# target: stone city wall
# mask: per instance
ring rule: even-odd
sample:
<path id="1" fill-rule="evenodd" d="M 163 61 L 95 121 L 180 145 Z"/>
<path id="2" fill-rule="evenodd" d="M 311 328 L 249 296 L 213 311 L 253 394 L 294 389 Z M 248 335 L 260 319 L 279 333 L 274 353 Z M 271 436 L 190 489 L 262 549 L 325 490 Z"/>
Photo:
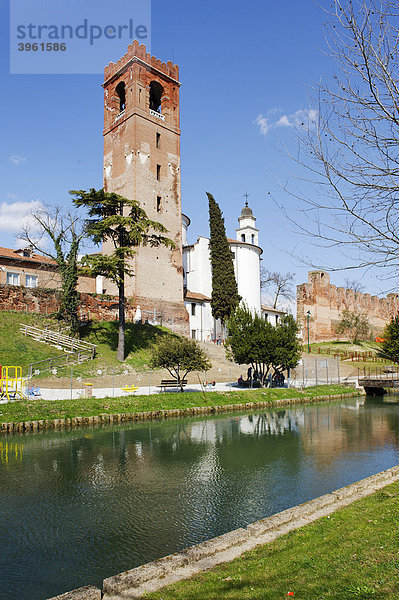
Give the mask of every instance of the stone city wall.
<path id="1" fill-rule="evenodd" d="M 149 300 L 145 298 L 136 297 L 126 301 L 126 321 L 133 321 L 136 315 L 137 307 L 140 306 L 142 321 L 165 326 L 174 332 L 184 336 L 189 336 L 189 317 L 184 304 Z M 37 288 L 26 288 L 18 286 L 0 285 L 0 311 L 14 311 L 24 313 L 36 313 L 44 315 L 54 314 L 58 311 L 60 302 L 59 291 Z M 118 298 L 114 296 L 109 296 L 81 293 L 80 297 L 79 312 L 80 316 L 101 321 L 112 321 L 118 319 Z"/>
<path id="2" fill-rule="evenodd" d="M 310 271 L 308 275 L 308 283 L 303 283 L 297 287 L 297 318 L 301 328 L 303 341 L 306 342 L 308 333 L 307 326 L 307 314 L 310 310 L 309 323 L 309 342 L 331 341 L 338 338 L 335 328 L 339 321 L 343 311 L 346 309 L 367 315 L 373 336 L 381 334 L 385 325 L 391 318 L 399 313 L 399 294 L 388 294 L 386 298 L 381 298 L 365 293 L 357 292 L 330 284 L 329 274 L 323 271 Z M 347 338 L 340 336 L 342 340 Z"/>

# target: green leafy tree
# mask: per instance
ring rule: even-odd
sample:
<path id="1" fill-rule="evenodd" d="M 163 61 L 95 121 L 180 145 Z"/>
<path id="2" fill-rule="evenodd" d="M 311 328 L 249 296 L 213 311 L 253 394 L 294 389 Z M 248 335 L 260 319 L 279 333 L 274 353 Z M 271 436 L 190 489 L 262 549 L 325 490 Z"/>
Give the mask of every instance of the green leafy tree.
<path id="1" fill-rule="evenodd" d="M 226 235 L 223 216 L 220 208 L 211 194 L 207 193 L 209 202 L 210 250 L 210 254 L 212 273 L 212 291 L 211 302 L 212 314 L 215 319 L 220 319 L 223 325 L 224 325 L 232 313 L 239 304 L 240 298 L 235 277 L 232 253 Z"/>
<path id="2" fill-rule="evenodd" d="M 57 264 L 59 275 L 61 279 L 61 301 L 58 316 L 67 322 L 72 331 L 76 332 L 79 327 L 79 320 L 77 312 L 79 303 L 79 295 L 77 291 L 78 275 L 79 268 L 78 257 L 79 248 L 86 233 L 82 222 L 73 212 L 65 213 L 58 207 L 52 208 L 43 208 L 31 214 L 30 224 L 26 225 L 20 235 L 21 239 L 28 243 L 30 248 L 34 249 L 51 259 Z M 50 244 L 45 243 L 50 239 Z"/>
<path id="3" fill-rule="evenodd" d="M 385 357 L 391 360 L 398 362 L 399 360 L 399 315 L 393 317 L 389 323 L 385 327 L 382 336 L 384 340 L 381 345 L 380 353 Z"/>
<path id="4" fill-rule="evenodd" d="M 107 193 L 103 189 L 97 190 L 93 188 L 88 191 L 71 191 L 76 206 L 82 206 L 86 207 L 89 217 L 86 221 L 86 232 L 95 244 L 111 241 L 115 250 L 110 254 L 86 255 L 82 260 L 82 264 L 85 268 L 87 273 L 93 276 L 102 275 L 114 282 L 118 286 L 119 306 L 119 322 L 117 359 L 121 361 L 125 360 L 125 275 L 134 275 L 130 260 L 134 255 L 138 246 L 147 245 L 156 246 L 163 245 L 173 248 L 174 242 L 162 234 L 166 233 L 165 227 L 160 223 L 149 219 L 137 201 L 126 198 L 114 193 Z"/>
<path id="5" fill-rule="evenodd" d="M 342 313 L 341 318 L 335 328 L 337 335 L 345 335 L 355 344 L 362 340 L 367 339 L 370 333 L 370 327 L 367 315 L 345 309 Z"/>
<path id="6" fill-rule="evenodd" d="M 190 371 L 205 371 L 212 368 L 207 356 L 204 351 L 195 340 L 191 339 L 170 336 L 156 343 L 153 349 L 151 361 L 151 366 L 155 368 L 163 368 L 167 369 L 173 378 L 176 378 L 178 387 L 183 390 L 181 383 Z"/>
<path id="7" fill-rule="evenodd" d="M 239 306 L 229 319 L 227 326 L 227 355 L 230 359 L 239 364 L 250 364 L 253 370 L 257 372 L 261 382 L 265 381 L 271 371 L 275 372 L 287 370 L 296 366 L 300 360 L 301 352 L 300 343 L 297 337 L 298 327 L 295 321 L 291 315 L 284 316 L 276 326 L 272 326 L 269 322 L 257 315 L 253 315 L 247 307 Z"/>
<path id="8" fill-rule="evenodd" d="M 301 343 L 298 338 L 299 328 L 295 320 L 292 315 L 284 315 L 276 326 L 275 328 L 277 337 L 273 366 L 281 371 L 288 370 L 297 366 L 301 357 Z"/>

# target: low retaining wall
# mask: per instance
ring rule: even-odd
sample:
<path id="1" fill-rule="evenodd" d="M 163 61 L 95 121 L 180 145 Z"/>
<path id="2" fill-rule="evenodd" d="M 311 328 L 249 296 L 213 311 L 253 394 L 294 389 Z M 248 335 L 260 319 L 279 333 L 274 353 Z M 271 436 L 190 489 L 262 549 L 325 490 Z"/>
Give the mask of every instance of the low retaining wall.
<path id="1" fill-rule="evenodd" d="M 57 289 L 43 288 L 29 288 L 4 284 L 0 284 L 0 311 L 12 311 L 24 313 L 35 313 L 46 315 L 57 313 L 60 307 L 60 292 L 56 284 Z M 133 321 L 136 315 L 137 306 L 140 305 L 143 320 L 149 319 L 150 323 L 154 319 L 174 332 L 189 337 L 189 316 L 183 301 L 176 303 L 134 296 L 126 298 L 125 311 L 126 322 Z M 96 319 L 100 321 L 118 321 L 118 297 L 85 292 L 83 290 L 95 289 L 95 281 L 85 277 L 79 277 L 79 302 L 78 311 L 81 316 L 86 316 L 90 319 Z"/>
<path id="2" fill-rule="evenodd" d="M 158 420 L 170 418 L 174 418 L 235 411 L 243 411 L 256 410 L 270 407 L 330 401 L 354 397 L 365 394 L 362 390 L 346 394 L 339 394 L 326 396 L 306 397 L 276 400 L 272 401 L 254 402 L 217 406 L 201 407 L 190 407 L 182 409 L 174 409 L 116 414 L 101 414 L 97 416 L 46 420 L 0 423 L 0 433 L 6 434 L 25 433 L 37 432 L 44 429 L 51 429 L 60 430 L 81 427 L 95 427 L 103 425 L 118 424 L 133 421 Z"/>
<path id="3" fill-rule="evenodd" d="M 125 600 L 142 597 L 145 593 L 149 593 L 213 567 L 221 563 L 230 561 L 259 545 L 268 543 L 289 532 L 299 528 L 350 504 L 356 500 L 363 498 L 399 479 L 399 465 L 307 502 L 251 524 L 245 528 L 241 528 L 184 550 L 103 580 L 103 600 Z M 55 597 L 49 600 L 96 600 L 101 598 L 101 590 L 91 587 L 86 587 Z"/>

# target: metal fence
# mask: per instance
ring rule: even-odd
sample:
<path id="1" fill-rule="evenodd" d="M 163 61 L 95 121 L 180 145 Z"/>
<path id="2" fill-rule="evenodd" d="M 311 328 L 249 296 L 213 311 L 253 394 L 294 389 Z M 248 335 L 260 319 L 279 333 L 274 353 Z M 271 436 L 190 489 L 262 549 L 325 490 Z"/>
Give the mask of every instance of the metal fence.
<path id="1" fill-rule="evenodd" d="M 344 376 L 341 372 L 339 357 L 333 358 L 321 357 L 303 356 L 299 364 L 295 369 L 291 371 L 290 384 L 295 387 L 305 387 L 313 385 L 336 384 L 340 384 L 353 379 L 353 377 Z"/>

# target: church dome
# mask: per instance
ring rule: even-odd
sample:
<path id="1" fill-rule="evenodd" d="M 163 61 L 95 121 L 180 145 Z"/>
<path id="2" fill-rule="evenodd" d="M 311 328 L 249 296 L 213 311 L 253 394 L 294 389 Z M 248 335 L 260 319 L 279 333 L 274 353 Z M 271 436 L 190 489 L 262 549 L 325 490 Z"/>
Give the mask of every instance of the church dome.
<path id="1" fill-rule="evenodd" d="M 248 206 L 248 202 L 246 200 L 245 204 L 245 207 L 242 209 L 240 217 L 241 216 L 242 218 L 247 217 L 253 217 L 253 213 L 251 208 Z"/>

